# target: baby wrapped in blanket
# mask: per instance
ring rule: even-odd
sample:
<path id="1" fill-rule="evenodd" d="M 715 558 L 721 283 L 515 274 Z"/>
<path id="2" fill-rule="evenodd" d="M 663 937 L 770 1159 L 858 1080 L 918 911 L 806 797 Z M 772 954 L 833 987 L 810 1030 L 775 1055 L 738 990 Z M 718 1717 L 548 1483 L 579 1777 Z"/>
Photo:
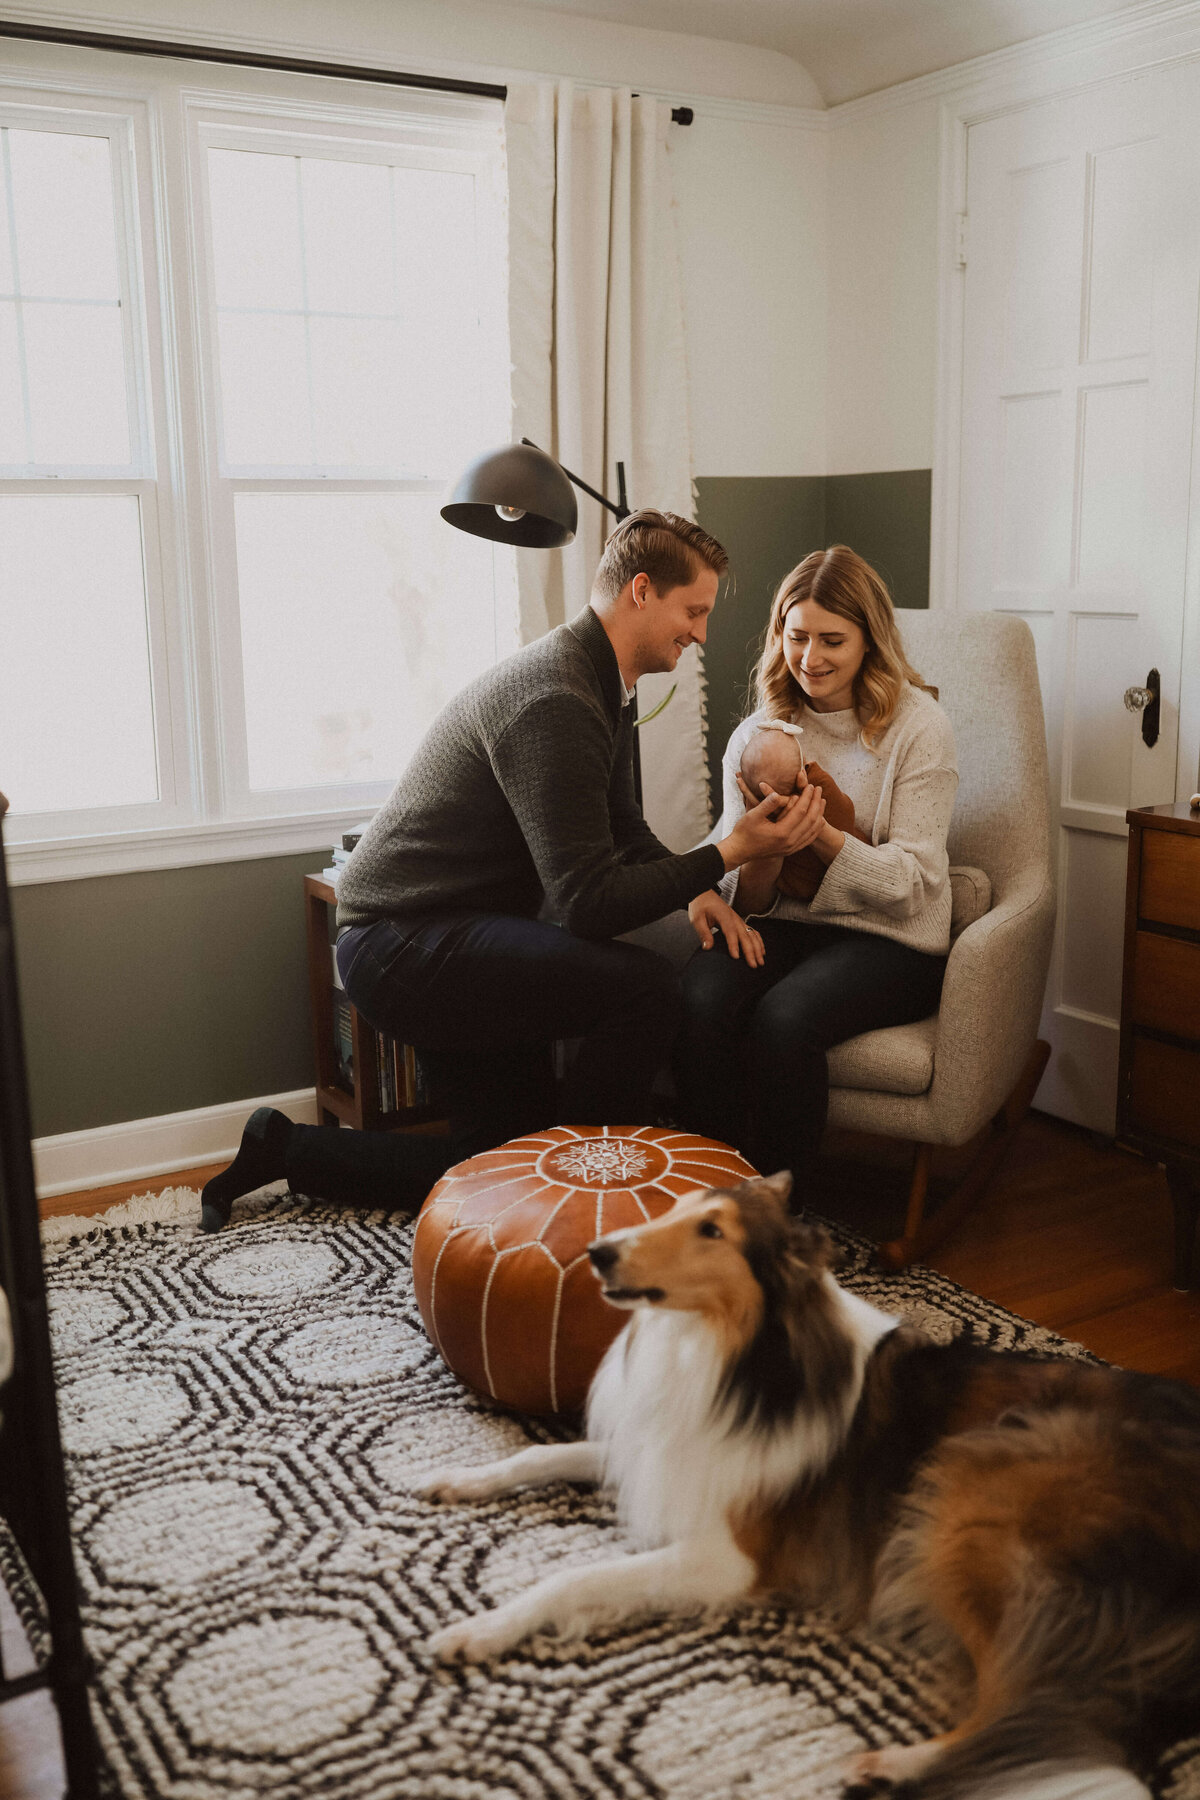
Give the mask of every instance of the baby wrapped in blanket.
<path id="1" fill-rule="evenodd" d="M 801 742 L 803 728 L 782 720 L 768 720 L 750 737 L 741 755 L 740 772 L 744 783 L 758 801 L 762 799 L 767 788 L 786 797 L 804 785 L 820 786 L 825 803 L 825 818 L 832 826 L 867 843 L 871 840 L 856 826 L 854 804 L 829 774 L 816 762 L 805 763 Z M 805 847 L 784 859 L 776 885 L 778 890 L 792 899 L 810 900 L 818 890 L 826 867 L 812 847 Z"/>

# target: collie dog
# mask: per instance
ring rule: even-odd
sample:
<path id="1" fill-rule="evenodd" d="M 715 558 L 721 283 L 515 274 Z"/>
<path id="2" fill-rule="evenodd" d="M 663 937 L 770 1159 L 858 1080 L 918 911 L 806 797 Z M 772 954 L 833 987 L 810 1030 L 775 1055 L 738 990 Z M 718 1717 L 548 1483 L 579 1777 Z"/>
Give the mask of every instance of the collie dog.
<path id="1" fill-rule="evenodd" d="M 864 1624 L 935 1658 L 952 1681 L 961 1723 L 934 1741 L 862 1754 L 845 1772 L 851 1786 L 903 1783 L 922 1797 L 1014 1792 L 1035 1776 L 1057 1792 L 1112 1796 L 1146 1792 L 1125 1770 L 1194 1721 L 1200 1696 L 1200 1395 L 1182 1384 L 1067 1359 L 989 1351 L 961 1338 L 942 1345 L 841 1288 L 831 1274 L 829 1238 L 785 1211 L 792 1178 L 786 1174 L 688 1195 L 657 1220 L 599 1238 L 588 1252 L 607 1299 L 632 1315 L 593 1379 L 584 1441 L 525 1450 L 500 1463 L 427 1475 L 420 1491 L 439 1501 L 479 1500 L 547 1481 L 600 1481 L 614 1490 L 620 1515 L 644 1550 L 549 1577 L 508 1603 L 439 1632 L 432 1647 L 442 1660 L 483 1660 L 546 1628 L 566 1636 L 649 1612 L 694 1611 L 782 1593 L 847 1625 Z"/>

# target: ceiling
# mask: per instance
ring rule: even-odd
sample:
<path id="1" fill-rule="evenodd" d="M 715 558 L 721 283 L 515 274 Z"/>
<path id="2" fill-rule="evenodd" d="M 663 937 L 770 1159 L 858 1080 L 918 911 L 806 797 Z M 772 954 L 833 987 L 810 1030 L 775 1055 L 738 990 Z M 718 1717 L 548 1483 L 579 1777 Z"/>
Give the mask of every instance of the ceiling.
<path id="1" fill-rule="evenodd" d="M 1065 27 L 1153 4 L 1156 0 L 523 0 L 523 4 L 548 10 L 761 47 L 784 54 L 804 66 L 830 106 Z"/>

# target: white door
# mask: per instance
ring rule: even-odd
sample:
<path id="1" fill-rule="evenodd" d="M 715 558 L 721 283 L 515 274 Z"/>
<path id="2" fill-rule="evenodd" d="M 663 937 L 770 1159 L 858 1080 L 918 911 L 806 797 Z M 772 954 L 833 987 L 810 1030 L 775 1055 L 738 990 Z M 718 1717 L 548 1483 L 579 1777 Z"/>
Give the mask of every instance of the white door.
<path id="1" fill-rule="evenodd" d="M 1186 68 L 1118 82 L 985 121 L 969 131 L 959 543 L 959 603 L 1024 616 L 1035 635 L 1047 719 L 1060 917 L 1042 1028 L 1054 1051 L 1036 1103 L 1056 1115 L 1111 1133 L 1115 1119 L 1128 806 L 1171 801 L 1175 792 L 1200 260 L 1200 208 L 1197 203 L 1200 71 Z M 1125 689 L 1144 686 L 1150 669 L 1158 669 L 1162 693 L 1157 744 L 1144 744 L 1140 719 L 1123 705 Z"/>

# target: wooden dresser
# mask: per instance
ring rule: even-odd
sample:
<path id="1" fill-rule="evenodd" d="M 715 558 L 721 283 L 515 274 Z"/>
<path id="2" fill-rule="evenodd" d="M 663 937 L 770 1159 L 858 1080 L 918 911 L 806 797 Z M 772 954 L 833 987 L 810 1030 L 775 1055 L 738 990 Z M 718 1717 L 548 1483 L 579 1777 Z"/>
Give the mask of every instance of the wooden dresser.
<path id="1" fill-rule="evenodd" d="M 1200 1196 L 1200 813 L 1178 803 L 1128 811 L 1129 841 L 1117 1125 L 1118 1139 L 1165 1165 L 1174 1208 L 1176 1288 L 1189 1288 Z"/>

